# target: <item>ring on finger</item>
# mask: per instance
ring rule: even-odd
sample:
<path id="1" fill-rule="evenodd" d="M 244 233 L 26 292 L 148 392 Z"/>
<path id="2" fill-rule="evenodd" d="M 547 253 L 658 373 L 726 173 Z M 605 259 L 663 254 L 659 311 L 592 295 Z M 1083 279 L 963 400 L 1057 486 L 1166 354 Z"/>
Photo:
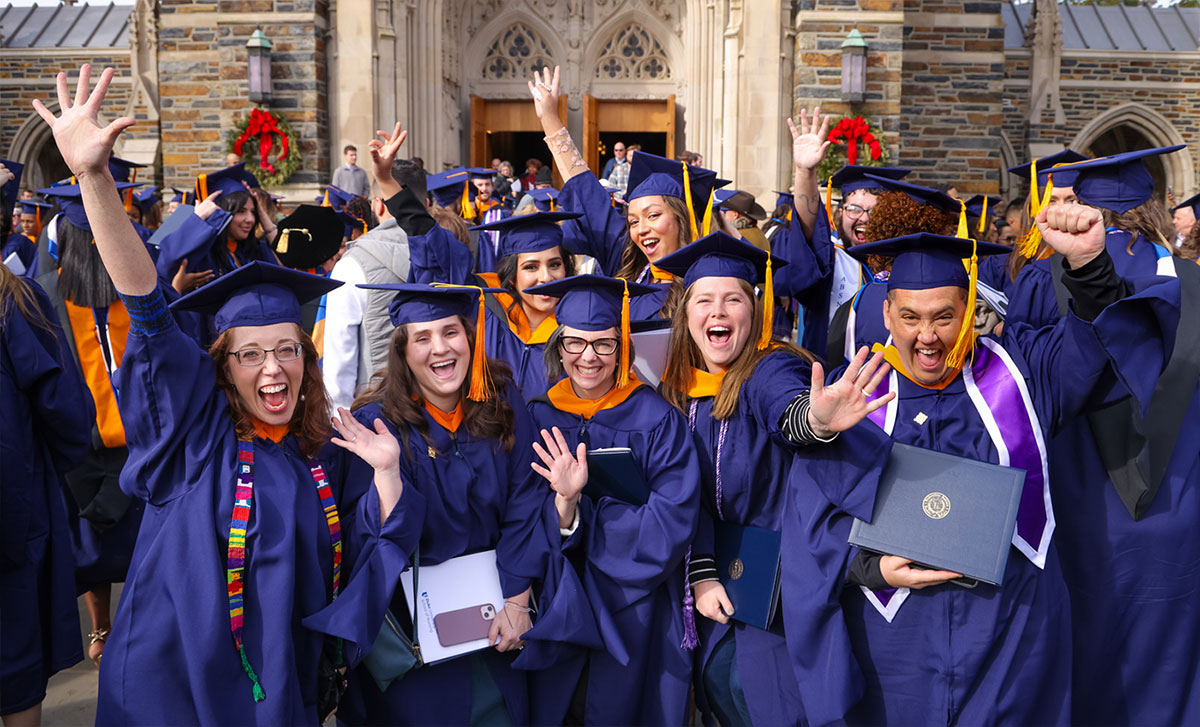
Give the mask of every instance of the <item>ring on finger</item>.
<path id="1" fill-rule="evenodd" d="M 866 397 L 870 397 L 872 392 L 868 391 L 865 387 L 861 389 L 862 394 Z"/>

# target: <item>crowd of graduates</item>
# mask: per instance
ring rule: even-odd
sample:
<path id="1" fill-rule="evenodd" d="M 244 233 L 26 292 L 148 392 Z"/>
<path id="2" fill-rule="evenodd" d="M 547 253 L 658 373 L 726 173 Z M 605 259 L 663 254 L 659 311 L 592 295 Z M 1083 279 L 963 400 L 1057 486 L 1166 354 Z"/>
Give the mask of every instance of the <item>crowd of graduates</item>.
<path id="1" fill-rule="evenodd" d="M 559 72 L 540 71 L 528 84 L 562 188 L 542 174 L 520 195 L 494 195 L 493 168 L 462 167 L 432 174 L 401 155 L 408 133 L 400 124 L 369 143 L 372 197 L 331 187 L 286 215 L 239 163 L 204 175 L 165 204 L 112 149 L 131 117 L 100 125 L 112 72 L 80 67 L 74 93 L 59 73 L 57 114 L 35 101 L 73 177 L 19 200 L 19 168 L 2 167 L 5 236 L 14 204 L 16 222 L 0 265 L 3 569 L 0 573 L 0 712 L 6 725 L 39 724 L 48 677 L 88 657 L 100 668 L 96 724 L 320 724 L 332 714 L 343 724 L 601 725 L 1194 724 L 1200 721 L 1200 619 L 1193 593 L 1200 578 L 1197 396 L 1200 338 L 1185 310 L 1200 303 L 1200 268 L 1144 227 L 1158 200 L 1143 159 L 1181 148 L 1144 149 L 1095 160 L 1069 150 L 1013 168 L 1030 186 L 1016 226 L 1001 221 L 995 197 L 966 200 L 907 181 L 908 169 L 851 165 L 818 180 L 830 123 L 816 108 L 792 122 L 794 181 L 770 214 L 712 169 L 636 150 L 622 188 L 596 178 L 558 115 Z M 894 442 L 1026 472 L 1002 584 L 848 544 L 853 521 L 871 522 Z M 425 664 L 400 574 L 492 550 L 504 600 L 486 622 L 487 648 Z M 731 593 L 740 573 L 722 554 L 753 531 L 775 537 L 778 580 L 761 623 Z M 636 498 L 597 493 L 597 450 L 628 451 L 645 490 Z M 84 594 L 93 630 L 81 645 L 76 595 Z M 654 341 L 661 359 L 635 367 L 639 341 Z M 111 615 L 111 584 L 125 587 Z"/>

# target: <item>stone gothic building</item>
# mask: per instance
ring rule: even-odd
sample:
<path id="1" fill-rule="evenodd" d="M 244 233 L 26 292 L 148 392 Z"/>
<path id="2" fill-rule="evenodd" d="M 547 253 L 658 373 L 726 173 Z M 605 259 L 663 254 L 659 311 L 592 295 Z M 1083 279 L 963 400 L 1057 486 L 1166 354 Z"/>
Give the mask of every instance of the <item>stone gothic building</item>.
<path id="1" fill-rule="evenodd" d="M 226 130 L 249 112 L 246 41 L 260 27 L 272 43 L 273 93 L 268 108 L 288 119 L 300 143 L 303 164 L 282 190 L 291 200 L 306 199 L 329 178 L 346 142 L 363 148 L 374 132 L 400 121 L 411 131 L 406 153 L 423 158 L 429 170 L 505 157 L 519 166 L 530 156 L 549 160 L 524 83 L 535 67 L 562 65 L 565 95 L 561 111 L 590 164 L 598 169 L 617 139 L 672 156 L 686 149 L 703 153 L 706 164 L 758 195 L 790 186 L 790 139 L 783 118 L 815 103 L 835 114 L 865 115 L 880 129 L 892 163 L 913 168 L 923 184 L 956 186 L 960 191 L 1020 194 L 1024 185 L 1004 169 L 1066 145 L 1098 155 L 1145 145 L 1188 144 L 1189 150 L 1164 158 L 1152 172 L 1180 198 L 1200 189 L 1200 9 L 1061 6 L 1050 0 L 1023 3 L 961 0 L 138 0 L 134 5 L 58 5 L 0 9 L 0 156 L 29 164 L 30 184 L 42 185 L 65 174 L 47 131 L 28 105 L 32 97 L 53 98 L 53 72 L 87 61 L 119 68 L 110 109 L 138 117 L 119 154 L 154 165 L 148 176 L 167 186 L 185 187 L 198 172 L 223 165 Z M 842 41 L 856 27 L 866 40 L 866 84 L 861 102 L 842 100 Z"/>

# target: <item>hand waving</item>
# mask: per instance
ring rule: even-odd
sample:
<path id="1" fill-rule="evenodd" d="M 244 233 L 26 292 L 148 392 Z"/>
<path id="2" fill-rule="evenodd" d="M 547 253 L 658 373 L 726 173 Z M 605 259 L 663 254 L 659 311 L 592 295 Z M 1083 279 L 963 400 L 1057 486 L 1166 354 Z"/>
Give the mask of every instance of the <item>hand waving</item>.
<path id="1" fill-rule="evenodd" d="M 543 429 L 541 434 L 545 443 L 545 447 L 535 441 L 533 447 L 543 464 L 531 463 L 532 469 L 547 480 L 556 493 L 555 504 L 558 511 L 560 527 L 570 528 L 575 518 L 577 504 L 588 479 L 588 471 L 586 455 L 586 445 L 582 442 L 578 444 L 575 457 L 573 456 L 560 430 L 555 426 L 550 433 Z"/>
<path id="2" fill-rule="evenodd" d="M 377 180 L 392 180 L 392 166 L 399 150 L 407 138 L 408 131 L 403 129 L 401 123 L 397 122 L 390 135 L 381 130 L 376 131 L 378 138 L 372 140 L 368 143 L 374 175 Z"/>
<path id="3" fill-rule="evenodd" d="M 558 101 L 560 94 L 560 68 L 556 66 L 552 74 L 548 67 L 544 67 L 540 72 L 535 70 L 533 74 L 533 80 L 527 82 L 528 88 L 534 100 L 535 111 L 539 119 L 547 117 L 557 118 L 558 112 Z"/>
<path id="4" fill-rule="evenodd" d="M 812 368 L 812 383 L 808 416 L 809 424 L 817 435 L 825 438 L 837 432 L 848 430 L 872 412 L 884 406 L 897 395 L 893 392 L 869 402 L 867 397 L 879 385 L 891 369 L 885 362 L 882 350 L 868 360 L 868 350 L 865 346 L 860 349 L 839 380 L 828 386 L 824 384 L 824 371 L 820 362 L 814 362 Z"/>
<path id="5" fill-rule="evenodd" d="M 827 141 L 830 116 L 821 117 L 819 107 L 814 107 L 810 124 L 803 108 L 800 112 L 800 125 L 799 130 L 790 117 L 786 120 L 793 139 L 793 161 L 796 168 L 804 170 L 814 170 L 822 161 L 831 142 Z"/>
<path id="6" fill-rule="evenodd" d="M 98 124 L 99 111 L 114 74 L 112 67 L 104 69 L 94 91 L 89 94 L 91 66 L 84 63 L 80 68 L 75 97 L 73 102 L 69 94 L 66 73 L 60 72 L 57 77 L 57 93 L 61 114 L 57 118 L 38 99 L 33 101 L 34 108 L 50 127 L 59 150 L 65 162 L 75 176 L 80 177 L 107 170 L 107 166 L 115 141 L 121 132 L 135 123 L 133 117 L 120 117 L 103 128 Z"/>

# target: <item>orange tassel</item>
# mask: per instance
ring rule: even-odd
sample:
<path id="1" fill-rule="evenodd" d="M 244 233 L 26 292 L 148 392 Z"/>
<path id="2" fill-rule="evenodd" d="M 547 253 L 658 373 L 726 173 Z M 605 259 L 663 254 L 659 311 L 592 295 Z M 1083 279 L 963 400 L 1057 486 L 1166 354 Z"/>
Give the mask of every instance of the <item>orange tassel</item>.
<path id="1" fill-rule="evenodd" d="M 470 189 L 471 183 L 469 177 L 464 184 L 462 196 L 460 202 L 460 208 L 461 216 L 465 219 L 472 219 L 475 215 L 475 211 L 470 198 Z"/>
<path id="2" fill-rule="evenodd" d="M 631 338 L 628 281 L 622 279 L 623 285 L 621 316 L 621 347 L 620 356 L 621 368 L 616 382 L 619 389 L 627 386 L 629 379 L 629 372 L 632 365 L 630 358 L 630 342 Z"/>
<path id="3" fill-rule="evenodd" d="M 691 242 L 700 238 L 699 230 L 695 214 L 693 203 L 693 197 L 690 185 L 690 179 L 687 163 L 682 163 L 683 170 L 682 174 L 684 195 L 684 199 L 688 209 L 691 238 Z"/>
<path id="4" fill-rule="evenodd" d="M 773 331 L 773 321 L 774 307 L 772 261 L 770 253 L 768 251 L 763 288 L 763 322 L 762 329 L 757 346 L 757 350 L 766 350 L 771 342 Z"/>
<path id="5" fill-rule="evenodd" d="M 324 192 L 323 200 L 320 206 L 325 207 L 332 207 L 329 199 L 329 192 L 327 188 Z"/>
<path id="6" fill-rule="evenodd" d="M 972 253 L 968 266 L 969 277 L 967 302 L 962 325 L 959 332 L 954 345 L 947 356 L 947 363 L 950 368 L 961 369 L 966 361 L 968 354 L 973 354 L 975 341 L 974 328 L 974 316 L 977 294 L 978 265 L 977 244 L 973 240 Z"/>
<path id="7" fill-rule="evenodd" d="M 208 197 L 208 192 L 206 174 L 199 174 L 195 187 L 195 198 L 193 201 L 193 205 L 197 204 Z"/>
<path id="8" fill-rule="evenodd" d="M 468 398 L 474 401 L 481 402 L 489 400 L 492 394 L 493 384 L 486 356 L 484 335 L 485 327 L 485 304 L 483 291 L 479 290 L 479 296 L 473 357 L 472 361 L 471 380 Z"/>
<path id="9" fill-rule="evenodd" d="M 832 206 L 832 177 L 827 182 L 824 205 L 830 230 L 836 230 L 833 217 Z"/>

